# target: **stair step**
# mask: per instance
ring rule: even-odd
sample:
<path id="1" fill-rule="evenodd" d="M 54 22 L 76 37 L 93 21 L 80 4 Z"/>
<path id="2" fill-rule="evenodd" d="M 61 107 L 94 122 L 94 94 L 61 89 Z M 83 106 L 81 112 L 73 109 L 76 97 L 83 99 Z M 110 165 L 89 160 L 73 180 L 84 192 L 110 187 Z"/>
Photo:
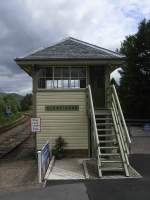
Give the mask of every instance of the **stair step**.
<path id="1" fill-rule="evenodd" d="M 122 161 L 120 160 L 101 160 L 101 163 L 122 163 Z"/>
<path id="2" fill-rule="evenodd" d="M 97 125 L 113 125 L 113 123 L 97 123 Z"/>
<path id="3" fill-rule="evenodd" d="M 113 140 L 101 140 L 98 142 L 103 143 L 113 143 L 117 141 Z"/>
<path id="4" fill-rule="evenodd" d="M 96 109 L 95 112 L 97 114 L 101 113 L 99 114 L 103 113 L 108 114 L 106 113 L 111 113 L 111 109 Z"/>
<path id="5" fill-rule="evenodd" d="M 103 118 L 102 116 L 102 118 L 96 117 L 96 120 L 112 120 L 112 118 L 107 117 Z"/>
<path id="6" fill-rule="evenodd" d="M 100 134 L 97 136 L 102 137 L 108 137 L 117 136 L 114 134 Z"/>
<path id="7" fill-rule="evenodd" d="M 118 149 L 120 147 L 116 146 L 106 146 L 108 147 L 104 146 L 100 146 L 100 149 Z"/>
<path id="8" fill-rule="evenodd" d="M 120 167 L 102 167 L 101 170 L 104 171 L 111 171 L 109 172 L 114 171 L 112 172 L 119 171 L 124 171 L 124 168 Z"/>
<path id="9" fill-rule="evenodd" d="M 101 153 L 100 157 L 101 156 L 120 156 L 120 154 L 118 153 Z"/>
<path id="10" fill-rule="evenodd" d="M 108 117 L 109 116 L 110 118 L 111 114 L 112 113 L 95 113 L 95 116 L 107 116 Z"/>
<path id="11" fill-rule="evenodd" d="M 95 111 L 99 111 L 97 112 L 102 111 L 110 111 L 111 109 L 112 108 L 104 107 L 97 107 L 96 106 Z"/>
<path id="12" fill-rule="evenodd" d="M 96 129 L 99 131 L 112 131 L 114 129 L 109 129 L 106 128 L 102 129 Z"/>

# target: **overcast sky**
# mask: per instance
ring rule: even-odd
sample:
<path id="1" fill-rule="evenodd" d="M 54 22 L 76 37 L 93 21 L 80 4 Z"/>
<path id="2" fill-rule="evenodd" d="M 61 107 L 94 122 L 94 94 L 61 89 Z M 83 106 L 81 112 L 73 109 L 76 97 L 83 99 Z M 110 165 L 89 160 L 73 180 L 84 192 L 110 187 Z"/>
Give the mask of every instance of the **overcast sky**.
<path id="1" fill-rule="evenodd" d="M 0 80 L 0 92 L 15 92 L 23 94 L 31 91 L 31 78 L 15 64 L 14 59 L 42 46 L 47 46 L 54 42 L 58 41 L 65 37 L 70 36 L 107 48 L 114 50 L 120 47 L 120 42 L 124 40 L 125 36 L 136 32 L 138 23 L 144 18 L 149 19 L 150 17 L 150 0 L 1 0 L 0 5 Z"/>

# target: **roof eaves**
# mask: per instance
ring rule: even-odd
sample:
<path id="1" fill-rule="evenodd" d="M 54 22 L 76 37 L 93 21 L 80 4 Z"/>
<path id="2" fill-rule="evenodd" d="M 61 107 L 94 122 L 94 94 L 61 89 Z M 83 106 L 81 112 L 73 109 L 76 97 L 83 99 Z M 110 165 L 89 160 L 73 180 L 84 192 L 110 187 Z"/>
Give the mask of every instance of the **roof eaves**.
<path id="1" fill-rule="evenodd" d="M 60 60 L 100 60 L 98 61 L 103 60 L 126 60 L 126 57 L 116 57 L 102 58 L 87 58 L 89 57 L 83 58 L 79 58 L 81 57 L 75 58 L 46 58 L 46 57 L 44 58 L 40 57 L 42 58 L 38 57 L 40 58 L 35 57 L 37 58 L 32 57 L 30 58 L 16 58 L 13 60 L 18 61 L 40 61 L 38 60 L 42 61 L 40 60 L 47 61 L 52 61 L 50 60 L 54 61 L 57 60 L 55 61 Z"/>

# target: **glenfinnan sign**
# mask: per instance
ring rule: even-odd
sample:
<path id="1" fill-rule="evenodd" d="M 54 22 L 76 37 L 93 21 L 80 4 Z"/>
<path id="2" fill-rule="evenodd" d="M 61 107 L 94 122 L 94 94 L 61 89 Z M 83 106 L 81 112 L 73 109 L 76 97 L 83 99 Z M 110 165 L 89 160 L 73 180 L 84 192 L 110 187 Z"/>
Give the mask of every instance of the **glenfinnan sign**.
<path id="1" fill-rule="evenodd" d="M 41 130 L 41 119 L 39 118 L 31 118 L 31 132 L 40 132 Z"/>

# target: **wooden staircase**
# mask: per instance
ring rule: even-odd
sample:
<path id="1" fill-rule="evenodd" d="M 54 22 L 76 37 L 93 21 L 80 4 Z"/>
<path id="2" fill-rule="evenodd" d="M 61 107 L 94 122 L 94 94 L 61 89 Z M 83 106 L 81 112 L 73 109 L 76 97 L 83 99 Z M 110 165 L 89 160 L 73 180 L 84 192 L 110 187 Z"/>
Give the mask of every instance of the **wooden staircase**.
<path id="1" fill-rule="evenodd" d="M 117 175 L 121 173 L 122 175 L 129 176 L 129 162 L 128 158 L 129 152 L 129 145 L 131 142 L 127 127 L 124 118 L 116 91 L 115 87 L 113 86 L 110 87 L 109 99 L 109 103 L 107 105 L 108 107 L 103 109 L 99 109 L 95 110 L 93 104 L 92 94 L 90 86 L 88 86 L 89 96 L 89 117 L 91 121 L 91 130 L 92 142 L 93 156 L 96 158 L 99 177 L 101 177 L 104 175 Z"/>
<path id="2" fill-rule="evenodd" d="M 116 133 L 115 132 L 112 115 L 110 109 L 103 109 L 101 110 L 96 110 L 95 112 L 95 116 L 98 134 L 100 151 L 99 159 L 101 160 L 101 164 L 100 168 L 101 172 L 103 175 L 111 174 L 118 174 L 122 173 L 122 174 L 126 175 L 125 168 L 123 160 L 121 153 L 119 144 Z"/>

